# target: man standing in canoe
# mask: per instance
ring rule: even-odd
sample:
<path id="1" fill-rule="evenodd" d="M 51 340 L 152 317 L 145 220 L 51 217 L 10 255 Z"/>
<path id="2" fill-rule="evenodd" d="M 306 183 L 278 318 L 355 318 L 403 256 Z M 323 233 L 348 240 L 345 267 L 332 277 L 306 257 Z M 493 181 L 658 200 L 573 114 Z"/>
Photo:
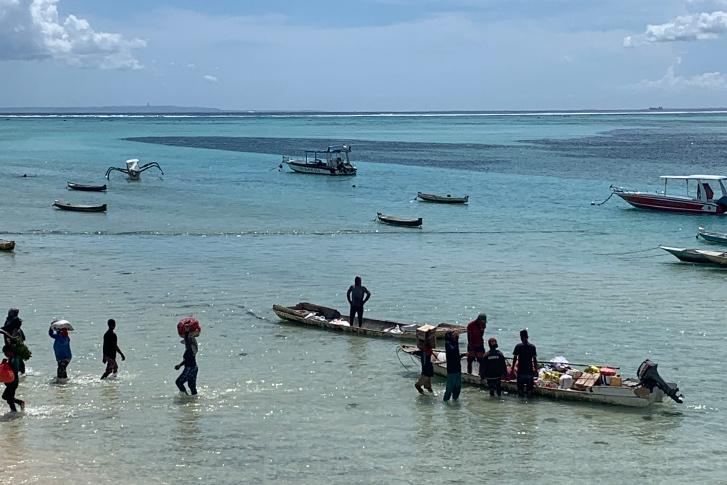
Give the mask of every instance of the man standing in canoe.
<path id="1" fill-rule="evenodd" d="M 365 286 L 362 286 L 361 276 L 356 276 L 354 285 L 350 286 L 347 292 L 347 298 L 350 305 L 350 317 L 349 322 L 351 326 L 354 326 L 354 319 L 357 313 L 358 315 L 358 326 L 361 327 L 363 318 L 364 304 L 367 302 L 371 295 Z"/>
<path id="2" fill-rule="evenodd" d="M 484 332 L 486 328 L 487 321 L 486 314 L 480 313 L 477 318 L 467 325 L 467 336 L 468 340 L 467 345 L 468 356 L 467 361 L 467 373 L 472 375 L 472 363 L 476 360 L 480 363 L 485 354 L 484 339 Z"/>
<path id="3" fill-rule="evenodd" d="M 514 355 L 512 364 L 514 369 L 517 363 L 517 384 L 518 394 L 521 398 L 525 395 L 524 391 L 527 390 L 527 398 L 533 397 L 534 377 L 537 372 L 537 364 L 536 347 L 528 341 L 528 331 L 524 329 L 520 331 L 521 343 L 517 344 L 513 352 Z"/>

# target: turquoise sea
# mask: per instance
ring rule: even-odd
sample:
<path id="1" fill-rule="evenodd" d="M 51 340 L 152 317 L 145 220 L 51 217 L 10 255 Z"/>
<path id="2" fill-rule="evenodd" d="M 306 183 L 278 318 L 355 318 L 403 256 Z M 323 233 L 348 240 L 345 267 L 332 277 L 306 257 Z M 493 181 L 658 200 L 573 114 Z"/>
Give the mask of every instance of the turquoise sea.
<path id="1" fill-rule="evenodd" d="M 27 402 L 25 414 L 0 416 L 0 483 L 78 484 L 277 483 L 553 483 L 725 483 L 727 377 L 724 361 L 726 269 L 682 264 L 657 246 L 717 247 L 695 239 L 698 226 L 727 233 L 725 217 L 667 214 L 634 209 L 615 197 L 599 207 L 612 185 L 660 191 L 659 175 L 727 174 L 727 113 L 658 113 L 643 114 L 397 115 L 186 117 L 0 117 L 0 237 L 18 242 L 14 253 L 0 252 L 1 310 L 18 307 L 33 356 L 16 395 Z M 345 292 L 357 274 L 372 293 L 366 316 L 409 322 L 466 324 L 480 312 L 488 314 L 487 338 L 495 335 L 507 356 L 526 327 L 542 359 L 564 354 L 572 362 L 616 365 L 630 377 L 645 358 L 658 362 L 662 377 L 678 383 L 687 400 L 642 410 L 505 397 L 493 400 L 479 389 L 465 386 L 459 403 L 442 404 L 444 381 L 435 377 L 435 396 L 419 396 L 414 388 L 419 365 L 396 354 L 396 342 L 350 336 L 280 323 L 270 307 L 308 301 L 347 310 Z M 351 144 L 359 174 L 352 178 L 316 177 L 277 170 L 282 156 L 343 142 Z M 183 351 L 175 323 L 189 314 L 200 320 L 198 398 L 180 398 L 174 383 Z M 47 328 L 55 316 L 73 323 L 70 382 L 56 385 L 54 356 Z M 102 382 L 101 344 L 107 318 L 116 318 L 120 347 L 127 356 L 116 381 Z M 106 182 L 104 172 L 130 158 L 161 164 L 132 183 L 116 172 Z M 444 206 L 413 201 L 417 191 L 471 196 L 468 206 Z M 424 219 L 422 229 L 390 228 L 374 221 L 377 212 Z M 50 207 L 54 201 L 109 205 L 106 214 L 68 213 Z M 107 194 L 68 191 L 66 182 L 109 184 Z"/>

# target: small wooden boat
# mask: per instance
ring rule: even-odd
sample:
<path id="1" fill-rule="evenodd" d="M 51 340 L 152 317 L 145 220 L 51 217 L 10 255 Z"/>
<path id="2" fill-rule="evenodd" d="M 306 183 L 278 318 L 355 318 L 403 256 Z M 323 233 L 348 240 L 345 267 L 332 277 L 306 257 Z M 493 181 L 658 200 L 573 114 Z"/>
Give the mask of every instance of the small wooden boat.
<path id="1" fill-rule="evenodd" d="M 343 315 L 335 309 L 305 302 L 301 302 L 294 306 L 288 307 L 275 304 L 273 310 L 279 318 L 287 321 L 309 325 L 342 332 L 370 336 L 395 338 L 407 340 L 416 340 L 416 331 L 419 325 L 414 323 L 404 323 L 367 318 L 363 318 L 362 326 L 358 327 L 357 319 L 352 327 L 349 322 L 349 317 Z M 452 324 L 442 323 L 436 327 L 436 333 L 438 337 L 443 338 L 445 333 L 450 330 L 466 333 L 466 327 Z"/>
<path id="2" fill-rule="evenodd" d="M 468 194 L 463 197 L 453 197 L 450 195 L 443 196 L 439 196 L 434 194 L 429 194 L 418 192 L 417 197 L 423 201 L 432 202 L 443 203 L 460 204 L 464 204 L 468 202 Z"/>
<path id="3" fill-rule="evenodd" d="M 422 218 L 414 219 L 409 219 L 393 216 L 385 215 L 381 213 L 377 213 L 378 220 L 383 223 L 392 225 L 414 227 L 418 227 L 422 225 Z"/>
<path id="4" fill-rule="evenodd" d="M 99 205 L 100 206 L 87 205 L 73 204 L 64 202 L 60 202 L 56 200 L 53 205 L 54 206 L 60 209 L 68 211 L 87 212 L 106 212 L 107 208 L 107 204 Z"/>
<path id="5" fill-rule="evenodd" d="M 570 389 L 562 389 L 554 387 L 533 387 L 534 395 L 556 399 L 618 405 L 632 407 L 646 407 L 656 403 L 667 402 L 670 398 L 679 403 L 683 403 L 683 396 L 677 396 L 678 389 L 675 383 L 666 383 L 656 374 L 659 385 L 654 385 L 654 380 L 645 376 L 643 381 L 637 378 L 624 379 L 621 386 L 601 385 L 593 385 L 582 390 Z M 480 379 L 478 362 L 474 362 L 472 375 L 466 372 L 466 357 L 462 361 L 462 381 L 476 386 L 487 387 L 487 382 Z M 435 374 L 446 378 L 447 374 L 445 351 L 434 350 L 432 358 Z M 502 390 L 513 394 L 517 394 L 517 380 L 502 380 Z M 397 347 L 402 351 L 417 358 L 415 354 L 417 347 L 410 345 L 402 345 Z M 655 365 L 649 361 L 644 361 L 637 374 L 642 375 L 642 368 L 647 362 L 653 366 L 652 372 L 656 372 Z M 664 387 L 668 392 L 664 392 L 660 386 Z"/>
<path id="6" fill-rule="evenodd" d="M 702 237 L 704 240 L 712 242 L 727 244 L 727 234 L 707 231 L 703 228 L 699 226 L 699 233 L 696 237 Z"/>
<path id="7" fill-rule="evenodd" d="M 14 250 L 15 246 L 15 241 L 0 239 L 0 250 L 9 251 L 10 251 Z"/>
<path id="8" fill-rule="evenodd" d="M 714 264 L 714 262 L 709 259 L 708 255 L 716 256 L 727 255 L 727 253 L 717 251 L 713 251 L 697 249 L 676 248 L 661 246 L 661 248 L 670 253 L 682 261 L 691 263 L 710 264 Z"/>
<path id="9" fill-rule="evenodd" d="M 67 187 L 74 190 L 87 191 L 107 191 L 107 185 L 87 185 L 79 184 L 71 182 L 67 182 Z"/>

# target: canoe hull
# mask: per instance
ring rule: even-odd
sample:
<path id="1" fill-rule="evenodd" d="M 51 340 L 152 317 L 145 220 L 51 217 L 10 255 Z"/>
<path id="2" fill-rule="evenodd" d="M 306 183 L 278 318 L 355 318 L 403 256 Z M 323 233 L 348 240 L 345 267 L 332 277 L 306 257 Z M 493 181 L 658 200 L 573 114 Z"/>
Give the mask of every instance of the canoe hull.
<path id="1" fill-rule="evenodd" d="M 100 186 L 96 185 L 88 185 L 78 184 L 70 182 L 66 182 L 69 189 L 77 190 L 82 191 L 94 191 L 92 192 L 106 191 L 107 187 L 105 184 Z"/>
<path id="2" fill-rule="evenodd" d="M 712 242 L 718 243 L 727 244 L 727 234 L 711 232 L 707 231 L 703 228 L 699 226 L 699 232 L 698 236 L 707 241 Z"/>
<path id="3" fill-rule="evenodd" d="M 374 337 L 392 338 L 404 340 L 416 340 L 416 329 L 418 325 L 414 323 L 404 323 L 367 318 L 363 318 L 363 327 L 345 325 L 338 323 L 331 323 L 332 320 L 339 320 L 349 324 L 349 317 L 331 308 L 304 302 L 302 302 L 292 307 L 287 307 L 275 304 L 272 309 L 280 319 L 290 322 L 297 323 L 339 332 Z M 466 327 L 441 323 L 436 330 L 437 337 L 442 338 L 447 331 L 452 330 L 466 333 Z M 320 319 L 309 315 L 314 312 Z"/>
<path id="4" fill-rule="evenodd" d="M 433 194 L 426 194 L 419 191 L 417 195 L 420 200 L 427 202 L 430 202 L 450 204 L 467 204 L 469 195 L 462 197 L 440 196 Z"/>
<path id="5" fill-rule="evenodd" d="M 534 395 L 554 399 L 615 405 L 630 407 L 647 407 L 655 403 L 668 399 L 662 391 L 655 387 L 653 392 L 642 386 L 633 387 L 625 386 L 607 386 L 595 386 L 588 388 L 584 391 L 540 387 L 534 386 Z M 463 382 L 482 387 L 487 387 L 487 383 L 480 380 L 478 365 L 476 361 L 473 366 L 473 375 L 462 371 L 462 378 Z M 434 374 L 447 378 L 446 363 L 434 360 Z M 502 388 L 509 393 L 517 393 L 517 381 L 502 381 Z M 401 349 L 412 356 L 418 348 L 408 345 L 401 345 Z M 439 359 L 439 354 L 444 352 L 435 350 L 433 358 Z M 462 362 L 462 368 L 466 370 L 466 357 Z"/>
<path id="6" fill-rule="evenodd" d="M 377 213 L 377 217 L 380 222 L 392 225 L 408 227 L 420 227 L 422 224 L 422 218 L 414 219 L 407 219 L 394 216 L 390 216 L 379 213 Z"/>
<path id="7" fill-rule="evenodd" d="M 7 251 L 13 251 L 15 247 L 15 241 L 0 239 L 0 250 Z"/>
<path id="8" fill-rule="evenodd" d="M 84 212 L 106 212 L 108 206 L 105 204 L 99 206 L 81 205 L 67 203 L 63 202 L 55 201 L 53 206 L 59 209 L 67 211 Z"/>
<path id="9" fill-rule="evenodd" d="M 713 264 L 713 262 L 704 254 L 710 252 L 701 250 L 696 249 L 678 248 L 660 246 L 662 249 L 670 253 L 683 262 L 703 264 Z M 718 255 L 720 253 L 714 252 Z"/>

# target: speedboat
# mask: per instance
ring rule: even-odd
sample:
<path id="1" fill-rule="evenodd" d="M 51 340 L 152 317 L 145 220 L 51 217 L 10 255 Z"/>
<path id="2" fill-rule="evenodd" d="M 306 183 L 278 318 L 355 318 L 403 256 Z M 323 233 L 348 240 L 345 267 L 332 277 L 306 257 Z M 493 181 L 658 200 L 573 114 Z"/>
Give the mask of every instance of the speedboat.
<path id="1" fill-rule="evenodd" d="M 311 150 L 305 151 L 305 159 L 297 159 L 284 155 L 279 168 L 282 169 L 283 164 L 287 164 L 291 170 L 301 173 L 338 176 L 345 175 L 356 175 L 358 169 L 349 161 L 349 154 L 352 148 L 348 145 L 344 145 L 340 148 L 335 148 L 331 145 L 325 150 Z"/>
<path id="2" fill-rule="evenodd" d="M 611 186 L 611 191 L 636 208 L 654 209 L 675 212 L 701 214 L 723 214 L 727 209 L 727 191 L 724 184 L 727 176 L 709 175 L 691 175 L 687 176 L 660 176 L 664 181 L 664 191 L 655 193 L 634 191 L 618 187 Z M 680 180 L 686 182 L 686 190 L 679 196 L 674 188 L 667 194 L 667 184 L 669 180 Z"/>

